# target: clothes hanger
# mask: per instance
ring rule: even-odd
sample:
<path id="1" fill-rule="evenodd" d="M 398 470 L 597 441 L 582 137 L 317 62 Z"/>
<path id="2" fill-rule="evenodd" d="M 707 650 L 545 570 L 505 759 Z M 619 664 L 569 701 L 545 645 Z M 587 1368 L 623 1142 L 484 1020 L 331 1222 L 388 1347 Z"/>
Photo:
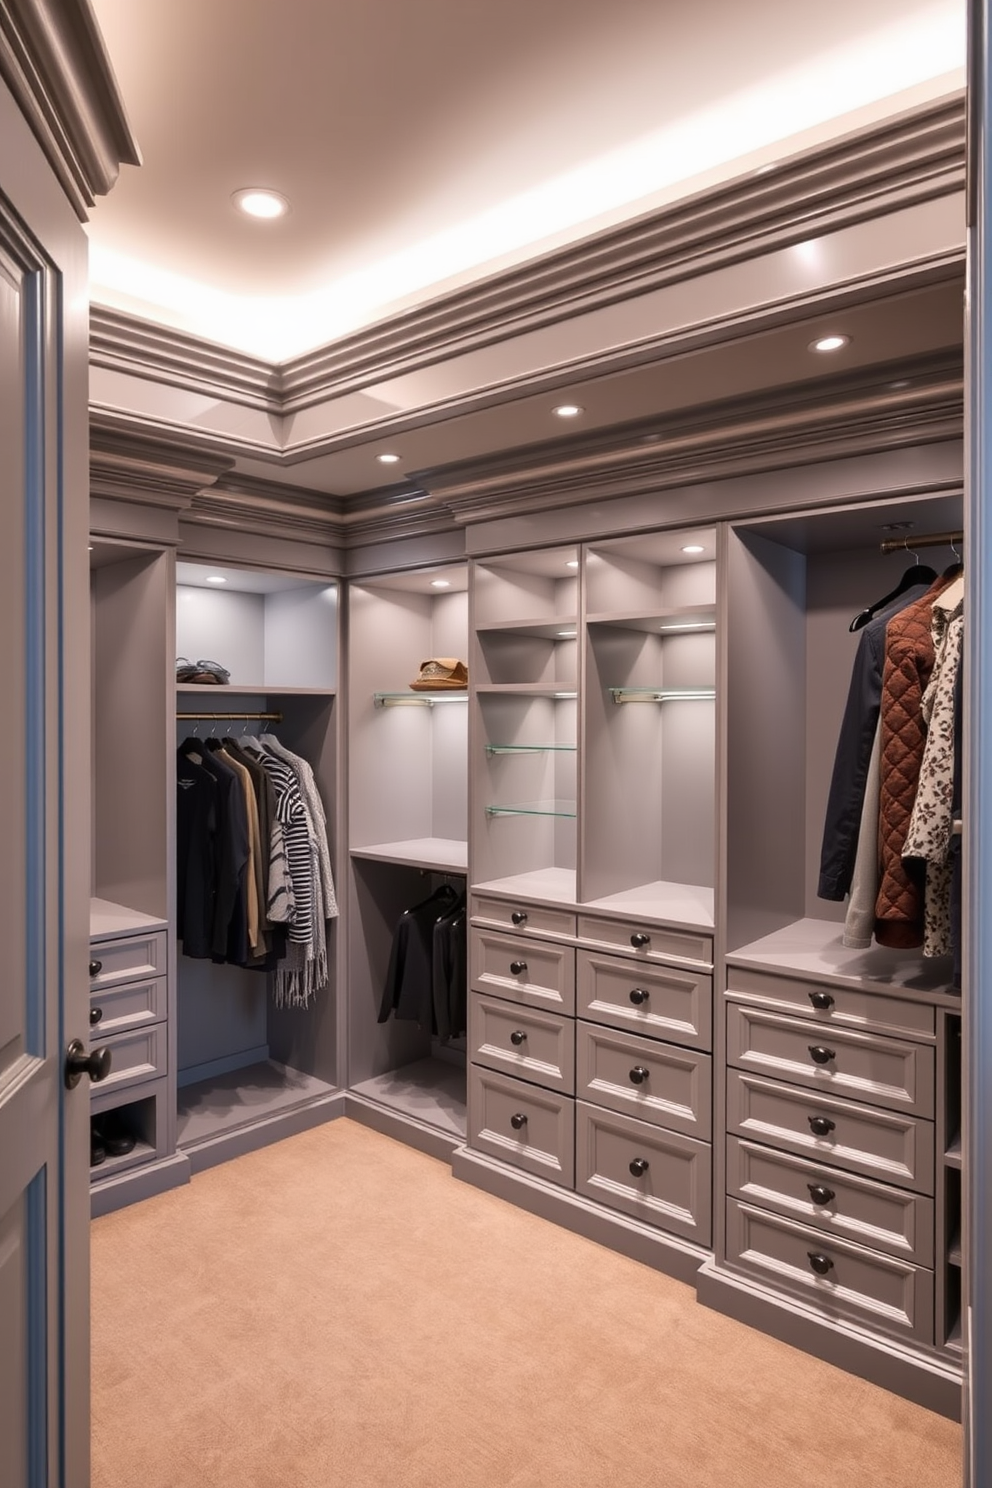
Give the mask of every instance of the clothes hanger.
<path id="1" fill-rule="evenodd" d="M 876 614 L 916 584 L 934 582 L 938 576 L 935 570 L 929 565 L 920 563 L 919 556 L 908 547 L 908 542 L 903 545 L 907 552 L 912 553 L 916 562 L 905 570 L 898 583 L 891 592 L 856 615 L 849 625 L 849 632 L 854 633 L 861 629 L 873 619 Z"/>

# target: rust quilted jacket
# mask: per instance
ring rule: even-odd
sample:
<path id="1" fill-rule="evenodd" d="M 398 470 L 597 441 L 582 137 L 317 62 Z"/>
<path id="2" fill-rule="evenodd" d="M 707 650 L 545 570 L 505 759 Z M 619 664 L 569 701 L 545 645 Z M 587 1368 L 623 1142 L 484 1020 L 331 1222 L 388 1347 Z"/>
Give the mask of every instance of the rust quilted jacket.
<path id="1" fill-rule="evenodd" d="M 880 885 L 876 904 L 875 937 L 879 944 L 890 947 L 914 947 L 923 944 L 923 881 L 919 866 L 903 863 L 902 852 L 916 795 L 926 733 L 921 704 L 934 664 L 931 621 L 933 601 L 950 580 L 942 575 L 924 595 L 892 618 L 887 626 L 881 704 L 881 786 L 879 820 Z"/>

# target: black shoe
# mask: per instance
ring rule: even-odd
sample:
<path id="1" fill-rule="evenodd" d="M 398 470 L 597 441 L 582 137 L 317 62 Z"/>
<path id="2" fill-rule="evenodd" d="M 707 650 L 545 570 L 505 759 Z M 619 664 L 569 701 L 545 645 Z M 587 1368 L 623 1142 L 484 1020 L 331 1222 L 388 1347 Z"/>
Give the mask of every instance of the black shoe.
<path id="1" fill-rule="evenodd" d="M 91 1125 L 90 1163 L 92 1168 L 101 1164 L 106 1160 L 107 1151 L 101 1134 L 94 1120 Z"/>
<path id="2" fill-rule="evenodd" d="M 119 1157 L 129 1154 L 135 1148 L 135 1137 L 125 1126 L 118 1112 L 111 1112 L 104 1115 L 101 1122 L 101 1133 L 107 1157 Z"/>

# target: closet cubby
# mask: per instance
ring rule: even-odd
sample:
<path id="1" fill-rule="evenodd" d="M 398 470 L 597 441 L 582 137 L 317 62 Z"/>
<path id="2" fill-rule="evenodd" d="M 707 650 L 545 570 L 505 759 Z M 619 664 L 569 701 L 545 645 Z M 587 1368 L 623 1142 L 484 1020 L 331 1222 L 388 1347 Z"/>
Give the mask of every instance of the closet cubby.
<path id="1" fill-rule="evenodd" d="M 477 704 L 470 752 L 477 767 L 473 817 L 474 882 L 478 885 L 567 902 L 574 901 L 576 892 L 578 792 L 579 549 L 567 546 L 473 564 L 473 690 Z"/>
<path id="2" fill-rule="evenodd" d="M 392 1131 L 397 1121 L 409 1139 L 440 1152 L 465 1139 L 465 1039 L 440 1035 L 432 1024 L 390 1014 L 380 1021 L 393 938 L 402 913 L 446 886 L 457 897 L 464 894 L 467 869 L 467 770 L 468 690 L 412 690 L 423 662 L 435 656 L 468 660 L 468 572 L 464 563 L 390 574 L 350 584 L 348 603 L 349 667 L 349 802 L 348 1085 L 366 1120 Z"/>
<path id="3" fill-rule="evenodd" d="M 289 573 L 184 562 L 177 564 L 175 657 L 220 664 L 231 673 L 229 684 L 176 684 L 176 739 L 243 736 L 271 731 L 282 745 L 309 763 L 324 807 L 331 863 L 336 863 L 337 682 L 339 631 L 337 583 Z M 342 1098 L 336 978 L 337 913 L 326 922 L 328 979 L 303 1007 L 277 1007 L 269 976 L 263 971 L 187 957 L 178 946 L 177 1143 L 194 1171 L 320 1120 Z"/>
<path id="4" fill-rule="evenodd" d="M 592 546 L 585 555 L 585 673 L 582 757 L 582 841 L 579 887 L 581 901 L 701 928 L 712 929 L 716 847 L 717 533 L 710 529 L 649 534 Z"/>

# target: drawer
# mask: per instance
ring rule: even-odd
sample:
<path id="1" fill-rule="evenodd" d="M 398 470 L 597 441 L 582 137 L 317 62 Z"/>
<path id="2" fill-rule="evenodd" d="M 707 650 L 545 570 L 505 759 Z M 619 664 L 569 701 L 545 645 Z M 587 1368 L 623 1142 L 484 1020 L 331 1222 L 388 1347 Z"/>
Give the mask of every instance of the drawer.
<path id="1" fill-rule="evenodd" d="M 99 964 L 99 971 L 91 971 L 90 980 L 91 992 L 123 982 L 139 980 L 167 975 L 167 932 L 161 931 L 113 940 L 90 942 L 91 965 Z"/>
<path id="2" fill-rule="evenodd" d="M 662 961 L 687 962 L 712 971 L 712 936 L 663 928 L 649 924 L 632 923 L 621 919 L 610 919 L 580 914 L 578 918 L 577 939 L 588 944 L 645 961 Z"/>
<path id="3" fill-rule="evenodd" d="M 582 1099 L 703 1140 L 710 1140 L 712 1087 L 711 1058 L 705 1053 L 672 1046 L 579 1021 L 576 1026 L 576 1094 Z"/>
<path id="4" fill-rule="evenodd" d="M 894 1257 L 882 1255 L 786 1219 L 728 1200 L 727 1240 L 729 1261 L 761 1277 L 766 1283 L 805 1298 L 829 1318 L 851 1317 L 928 1344 L 933 1342 L 933 1272 Z"/>
<path id="5" fill-rule="evenodd" d="M 593 1021 L 699 1048 L 711 1048 L 712 1006 L 712 977 L 704 973 L 645 964 L 634 965 L 629 961 L 580 949 L 576 955 L 576 994 L 578 1015 Z"/>
<path id="6" fill-rule="evenodd" d="M 814 1160 L 928 1194 L 934 1193 L 934 1124 L 903 1112 L 891 1112 L 788 1086 L 747 1074 L 728 1071 L 728 1127 L 739 1135 L 782 1148 Z"/>
<path id="7" fill-rule="evenodd" d="M 611 1113 L 579 1101 L 576 1105 L 576 1191 L 652 1225 L 709 1247 L 711 1237 L 711 1152 L 710 1145 L 620 1114 Z"/>
<path id="8" fill-rule="evenodd" d="M 920 1265 L 933 1267 L 934 1207 L 931 1199 L 846 1173 L 729 1136 L 727 1140 L 727 1192 L 747 1203 L 766 1208 L 843 1239 L 895 1255 Z"/>
<path id="9" fill-rule="evenodd" d="M 111 1069 L 107 1078 L 91 1088 L 103 1097 L 114 1091 L 135 1085 L 167 1073 L 167 1024 L 160 1023 L 128 1032 L 101 1038 L 100 1028 L 91 1030 L 90 1048 L 106 1046 L 111 1052 Z"/>
<path id="10" fill-rule="evenodd" d="M 934 1113 L 935 1052 L 932 1047 L 836 1028 L 829 1032 L 791 1017 L 727 1003 L 727 1060 L 733 1065 L 798 1084 L 929 1117 Z"/>
<path id="11" fill-rule="evenodd" d="M 866 989 L 811 982 L 792 977 L 731 966 L 727 970 L 728 993 L 731 998 L 753 1002 L 832 1026 L 925 1038 L 935 1037 L 936 1017 L 934 1006 L 889 996 Z"/>
<path id="12" fill-rule="evenodd" d="M 470 1065 L 468 1110 L 469 1146 L 568 1188 L 573 1187 L 575 1139 L 574 1102 L 570 1097 L 536 1087 L 502 1074 Z"/>
<path id="13" fill-rule="evenodd" d="M 575 1093 L 575 1025 L 572 1019 L 473 993 L 469 1008 L 469 1039 L 471 1058 L 477 1062 L 569 1094 Z"/>
<path id="14" fill-rule="evenodd" d="M 99 1041 L 108 1035 L 162 1021 L 167 1017 L 167 978 L 158 977 L 114 987 L 110 985 L 91 991 L 91 1015 L 98 1009 L 101 1015 L 97 1023 L 91 1025 L 91 1036 Z"/>
<path id="15" fill-rule="evenodd" d="M 573 948 L 476 929 L 471 930 L 471 984 L 474 990 L 568 1015 L 575 1013 L 575 953 Z"/>
<path id="16" fill-rule="evenodd" d="M 505 928 L 509 933 L 556 939 L 574 940 L 576 931 L 576 917 L 574 913 L 524 901 L 498 899 L 485 895 L 471 895 L 471 920 L 475 923 L 495 928 Z"/>

